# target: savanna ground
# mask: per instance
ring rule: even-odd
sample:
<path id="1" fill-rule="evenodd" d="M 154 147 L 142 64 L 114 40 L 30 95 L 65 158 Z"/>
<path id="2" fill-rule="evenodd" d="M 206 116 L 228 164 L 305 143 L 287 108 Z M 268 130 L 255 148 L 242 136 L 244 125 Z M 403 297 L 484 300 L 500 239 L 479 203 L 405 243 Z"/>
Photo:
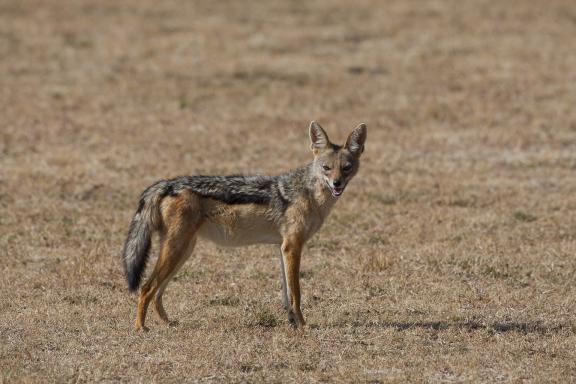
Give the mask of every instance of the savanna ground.
<path id="1" fill-rule="evenodd" d="M 308 2 L 3 0 L 0 5 L 0 382 L 90 382 L 94 381 L 173 382 L 463 382 L 568 382 L 576 379 L 576 6 L 572 1 L 314 1 Z M 203 242 L 165 293 L 165 306 L 181 325 L 168 329 L 150 312 L 148 333 L 133 332 L 136 297 L 128 293 L 121 269 L 120 250 L 141 190 L 157 179 L 184 174 L 278 173 L 311 160 L 306 126 L 316 118 L 337 142 L 362 120 L 368 124 L 369 136 L 361 170 L 324 226 L 305 250 L 302 270 L 303 310 L 310 327 L 301 332 L 290 329 L 281 308 L 278 251 L 269 245 L 225 250 Z"/>

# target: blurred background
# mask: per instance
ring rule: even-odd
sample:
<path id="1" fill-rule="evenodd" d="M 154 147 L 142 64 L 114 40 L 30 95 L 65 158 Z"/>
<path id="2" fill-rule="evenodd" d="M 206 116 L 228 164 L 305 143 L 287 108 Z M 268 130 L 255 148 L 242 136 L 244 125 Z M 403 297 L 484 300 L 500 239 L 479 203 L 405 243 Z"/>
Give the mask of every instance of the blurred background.
<path id="1" fill-rule="evenodd" d="M 180 381 L 184 378 L 211 381 L 505 381 L 574 379 L 575 308 L 576 107 L 576 5 L 571 0 L 475 1 L 169 1 L 1 0 L 0 5 L 0 260 L 2 296 L 0 300 L 0 381 Z M 319 120 L 334 142 L 341 143 L 360 121 L 368 124 L 368 139 L 361 169 L 321 231 L 310 243 L 302 265 L 304 313 L 311 327 L 297 336 L 288 327 L 280 306 L 280 286 L 276 250 L 269 247 L 222 250 L 203 242 L 164 296 L 168 312 L 182 324 L 173 330 L 151 321 L 152 332 L 145 337 L 131 332 L 136 300 L 125 289 L 119 255 L 140 192 L 155 180 L 184 174 L 279 173 L 311 161 L 307 129 L 310 120 Z"/>

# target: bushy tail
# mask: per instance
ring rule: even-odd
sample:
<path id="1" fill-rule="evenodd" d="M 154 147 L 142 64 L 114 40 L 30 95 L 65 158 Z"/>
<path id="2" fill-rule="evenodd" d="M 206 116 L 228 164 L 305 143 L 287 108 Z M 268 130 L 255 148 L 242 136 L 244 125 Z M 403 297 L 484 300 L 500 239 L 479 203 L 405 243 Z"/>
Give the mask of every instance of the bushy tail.
<path id="1" fill-rule="evenodd" d="M 131 222 L 126 240 L 124 246 L 122 255 L 125 274 L 130 292 L 138 289 L 146 264 L 150 251 L 152 234 L 161 226 L 161 218 L 159 209 L 161 200 L 169 193 L 170 189 L 169 181 L 162 180 L 150 186 L 142 193 L 138 208 Z"/>

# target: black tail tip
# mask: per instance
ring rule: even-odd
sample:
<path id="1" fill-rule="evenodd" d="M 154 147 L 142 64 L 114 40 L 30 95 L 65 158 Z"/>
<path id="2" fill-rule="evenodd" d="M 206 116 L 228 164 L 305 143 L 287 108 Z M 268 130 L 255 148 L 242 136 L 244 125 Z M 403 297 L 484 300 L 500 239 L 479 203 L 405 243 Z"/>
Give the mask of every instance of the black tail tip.
<path id="1" fill-rule="evenodd" d="M 127 278 L 128 288 L 130 292 L 135 292 L 138 290 L 140 283 L 140 276 L 139 274 L 131 273 L 127 273 L 126 278 Z"/>

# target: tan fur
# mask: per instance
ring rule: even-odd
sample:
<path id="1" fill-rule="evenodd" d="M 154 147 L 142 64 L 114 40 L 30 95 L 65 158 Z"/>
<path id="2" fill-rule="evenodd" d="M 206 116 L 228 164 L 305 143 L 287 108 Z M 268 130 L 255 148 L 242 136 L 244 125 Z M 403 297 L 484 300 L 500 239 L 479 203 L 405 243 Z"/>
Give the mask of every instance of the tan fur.
<path id="1" fill-rule="evenodd" d="M 300 290 L 298 278 L 301 251 L 304 243 L 320 228 L 335 202 L 326 189 L 318 188 L 313 199 L 302 199 L 290 206 L 280 223 L 276 223 L 270 219 L 266 207 L 253 204 L 230 205 L 208 198 L 204 198 L 190 192 L 183 193 L 174 197 L 170 196 L 165 198 L 160 205 L 161 209 L 160 255 L 156 265 L 148 280 L 140 291 L 136 324 L 136 329 L 147 329 L 144 324 L 148 305 L 155 295 L 155 307 L 162 321 L 171 324 L 162 304 L 162 294 L 166 285 L 191 254 L 198 237 L 205 238 L 223 246 L 236 246 L 266 243 L 281 245 L 284 261 L 286 265 L 287 284 L 291 293 L 291 308 L 299 324 L 305 324 L 300 308 Z"/>
<path id="2" fill-rule="evenodd" d="M 160 255 L 154 269 L 149 278 L 140 291 L 136 323 L 136 329 L 146 329 L 144 324 L 148 306 L 153 297 L 158 293 L 155 300 L 156 309 L 161 319 L 169 324 L 169 320 L 162 304 L 162 293 L 169 281 L 190 255 L 196 242 L 196 232 L 202 221 L 202 216 L 197 214 L 201 206 L 199 198 L 193 194 L 184 193 L 174 197 L 166 197 L 161 204 L 161 219 L 162 223 L 160 235 Z"/>
<path id="3" fill-rule="evenodd" d="M 268 244 L 279 244 L 282 239 L 277 227 L 271 219 L 266 207 L 254 204 L 229 205 L 212 199 L 202 199 L 202 204 L 201 213 L 205 218 L 203 224 L 199 229 L 198 234 L 200 237 L 208 239 L 221 246 L 239 246 L 263 243 Z"/>

